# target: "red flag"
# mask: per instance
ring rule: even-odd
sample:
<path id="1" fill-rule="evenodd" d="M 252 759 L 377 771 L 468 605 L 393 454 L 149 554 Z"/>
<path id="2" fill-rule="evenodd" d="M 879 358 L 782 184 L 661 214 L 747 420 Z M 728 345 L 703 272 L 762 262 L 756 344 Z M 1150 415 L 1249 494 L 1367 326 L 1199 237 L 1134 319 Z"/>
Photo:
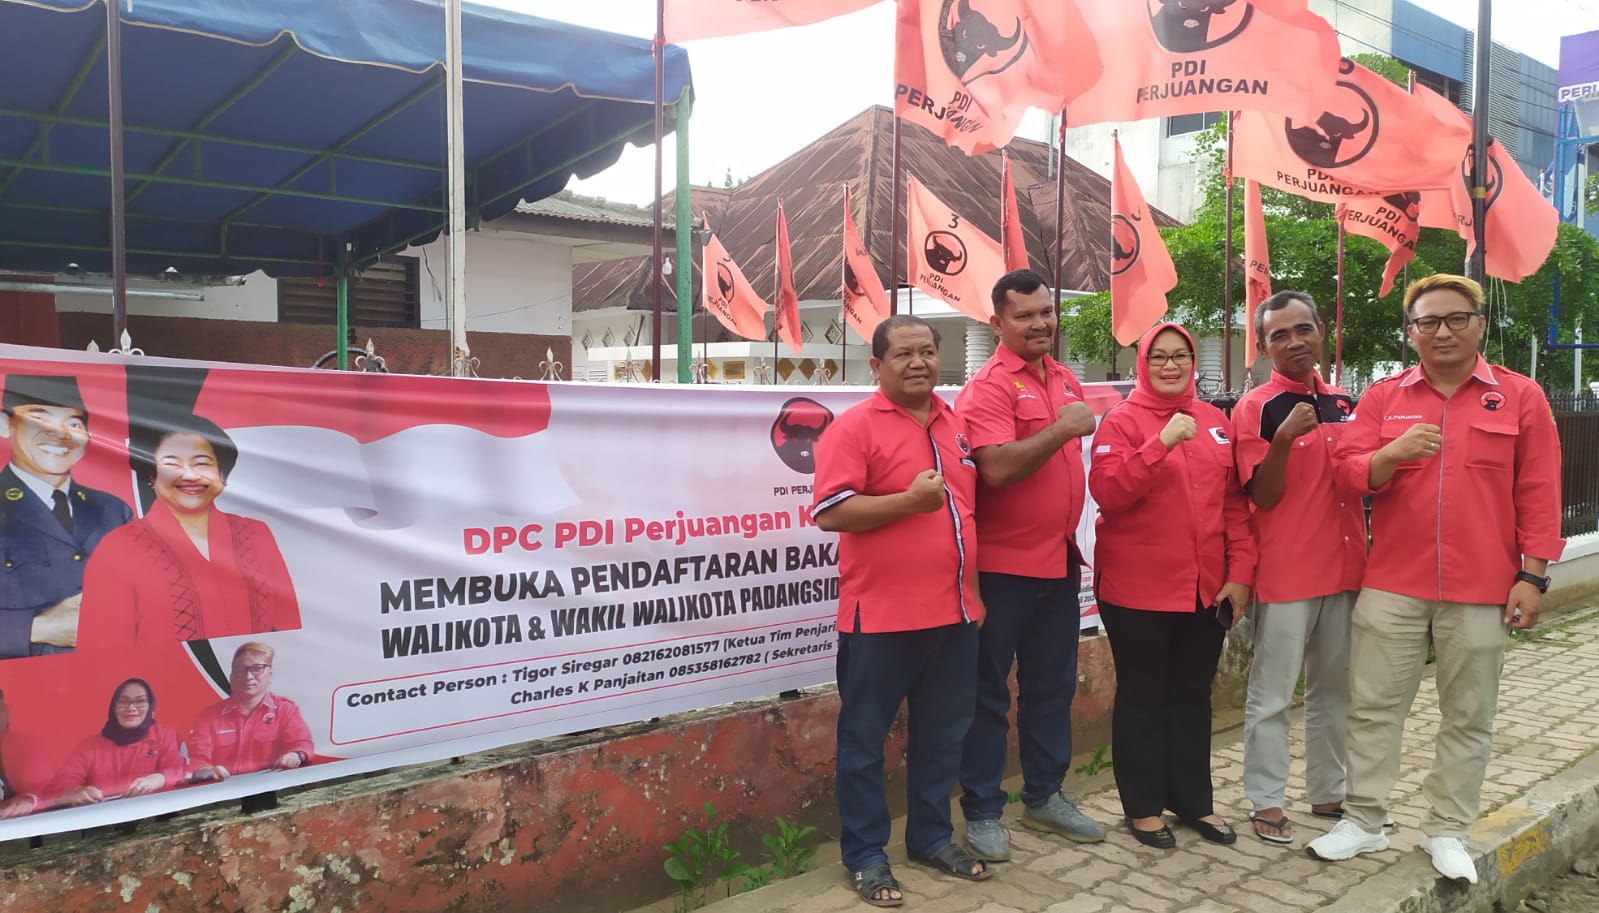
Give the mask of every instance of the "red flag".
<path id="1" fill-rule="evenodd" d="M 1263 110 L 1298 116 L 1315 113 L 1336 78 L 1339 56 L 1337 35 L 1323 18 L 1309 11 L 1306 0 L 1094 0 L 1081 5 L 1089 36 L 1103 54 L 1115 48 L 1116 61 L 1088 91 L 1068 103 L 1072 125 L 1228 110 Z"/>
<path id="2" fill-rule="evenodd" d="M 1337 217 L 1346 231 L 1375 240 L 1385 245 L 1390 251 L 1378 297 L 1385 297 L 1392 291 L 1395 279 L 1403 267 L 1414 258 L 1416 243 L 1419 235 L 1422 194 L 1414 190 L 1377 197 L 1354 197 L 1338 205 Z"/>
<path id="3" fill-rule="evenodd" d="M 1491 140 L 1488 147 L 1485 224 L 1484 228 L 1485 270 L 1488 275 L 1518 283 L 1538 270 L 1552 251 L 1557 239 L 1559 216 L 1552 203 L 1543 197 L 1497 140 Z M 1460 235 L 1468 241 L 1468 256 L 1475 247 L 1470 194 L 1466 181 L 1470 170 L 1469 146 L 1468 155 L 1460 164 L 1460 177 L 1452 188 L 1452 200 Z"/>
<path id="4" fill-rule="evenodd" d="M 1346 198 L 1450 186 L 1462 144 L 1469 143 L 1469 120 L 1445 101 L 1441 110 L 1421 93 L 1434 94 L 1419 85 L 1414 95 L 1375 73 L 1346 59 L 1342 63 L 1336 92 L 1313 123 L 1256 112 L 1239 113 L 1234 144 L 1235 173 L 1310 199 L 1336 202 Z"/>
<path id="5" fill-rule="evenodd" d="M 781 197 L 777 204 L 775 265 L 777 284 L 775 323 L 777 334 L 795 354 L 801 354 L 803 346 L 797 294 L 793 277 L 789 237 Z"/>
<path id="6" fill-rule="evenodd" d="M 1165 314 L 1167 309 L 1166 295 L 1177 283 L 1176 270 L 1138 187 L 1125 163 L 1118 137 L 1114 141 L 1111 234 L 1113 253 L 1111 268 L 1112 334 L 1121 345 L 1130 345 Z"/>
<path id="7" fill-rule="evenodd" d="M 876 269 L 859 237 L 851 211 L 849 190 L 846 184 L 844 210 L 844 242 L 842 300 L 843 319 L 863 341 L 870 343 L 874 329 L 890 313 L 890 304 Z"/>
<path id="8" fill-rule="evenodd" d="M 664 7 L 664 31 L 668 43 L 808 24 L 859 10 L 874 4 L 879 0 L 762 0 L 756 3 L 745 0 L 666 0 Z"/>
<path id="9" fill-rule="evenodd" d="M 732 332 L 746 339 L 759 340 L 766 338 L 764 315 L 769 305 L 756 294 L 734 260 L 729 256 L 719 239 L 712 232 L 705 244 L 702 263 L 702 306 Z M 704 224 L 709 225 L 708 216 Z"/>
<path id="10" fill-rule="evenodd" d="M 1007 270 L 1027 269 L 1030 265 L 1017 205 L 1015 189 L 1007 154 L 1002 158 L 1002 191 L 1001 198 L 1002 208 L 1001 241 Z"/>
<path id="11" fill-rule="evenodd" d="M 898 0 L 895 61 L 897 113 L 972 155 L 1002 146 L 1010 140 L 1028 105 L 1055 112 L 1101 77 L 1103 68 L 1097 47 L 1089 37 L 1077 0 Z"/>
<path id="12" fill-rule="evenodd" d="M 992 315 L 990 289 L 993 282 L 1006 271 L 1003 253 L 998 243 L 971 225 L 921 185 L 913 175 L 908 175 L 907 215 L 908 219 L 907 249 L 909 278 L 916 287 L 943 300 L 956 310 L 986 324 Z"/>
<path id="13" fill-rule="evenodd" d="M 1272 286 L 1268 244 L 1259 185 L 1251 180 L 1245 180 L 1245 270 L 1246 282 L 1245 349 L 1244 360 L 1246 370 L 1252 367 L 1256 359 L 1255 316 L 1258 305 L 1272 294 Z"/>

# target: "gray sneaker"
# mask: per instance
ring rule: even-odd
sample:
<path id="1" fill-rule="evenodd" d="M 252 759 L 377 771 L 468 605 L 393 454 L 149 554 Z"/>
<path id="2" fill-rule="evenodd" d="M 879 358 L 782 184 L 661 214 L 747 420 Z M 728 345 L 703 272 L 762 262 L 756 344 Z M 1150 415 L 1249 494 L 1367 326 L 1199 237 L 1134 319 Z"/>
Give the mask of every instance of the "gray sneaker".
<path id="1" fill-rule="evenodd" d="M 1077 843 L 1095 843 L 1104 841 L 1106 836 L 1104 828 L 1079 810 L 1062 792 L 1057 791 L 1044 803 L 1038 807 L 1028 806 L 1019 820 L 1023 826 L 1033 830 L 1059 834 Z"/>
<path id="2" fill-rule="evenodd" d="M 997 818 L 995 819 L 966 820 L 966 844 L 971 854 L 981 860 L 991 862 L 1008 862 L 1012 858 L 1008 833 Z"/>

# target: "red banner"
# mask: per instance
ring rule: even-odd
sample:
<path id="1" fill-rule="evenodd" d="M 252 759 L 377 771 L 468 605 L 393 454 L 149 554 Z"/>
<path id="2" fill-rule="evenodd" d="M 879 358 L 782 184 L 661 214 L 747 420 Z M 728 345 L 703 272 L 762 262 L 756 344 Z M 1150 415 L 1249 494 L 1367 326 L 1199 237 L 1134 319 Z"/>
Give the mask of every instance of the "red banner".
<path id="1" fill-rule="evenodd" d="M 1003 157 L 1001 202 L 1002 206 L 1002 220 L 1001 241 L 1007 270 L 1027 269 L 1030 265 L 1017 205 L 1015 188 L 1009 164 L 1008 154 Z"/>
<path id="2" fill-rule="evenodd" d="M 890 303 L 875 267 L 859 235 L 852 215 L 849 190 L 846 185 L 844 205 L 844 248 L 843 257 L 842 308 L 844 322 L 865 342 L 870 343 L 876 326 L 890 314 Z"/>
<path id="3" fill-rule="evenodd" d="M 798 306 L 798 299 L 794 281 L 789 237 L 781 199 L 779 199 L 776 223 L 775 252 L 775 263 L 777 290 L 775 316 L 776 333 L 796 355 L 802 353 L 803 343 Z"/>
<path id="4" fill-rule="evenodd" d="M 1390 251 L 1377 297 L 1385 297 L 1392 291 L 1395 279 L 1406 264 L 1415 258 L 1415 246 L 1419 235 L 1422 194 L 1411 190 L 1379 197 L 1356 197 L 1339 204 L 1337 216 L 1345 231 L 1375 240 L 1385 245 Z"/>
<path id="5" fill-rule="evenodd" d="M 1114 142 L 1113 202 L 1111 224 L 1112 252 L 1111 277 L 1113 335 L 1121 345 L 1130 345 L 1163 316 L 1167 309 L 1166 295 L 1177 283 L 1176 270 L 1139 189 L 1125 163 L 1120 144 L 1118 138 Z"/>
<path id="6" fill-rule="evenodd" d="M 1335 202 L 1346 198 L 1450 186 L 1461 147 L 1469 141 L 1469 123 L 1459 111 L 1420 85 L 1414 95 L 1377 74 L 1346 59 L 1342 61 L 1336 90 L 1313 121 L 1242 111 L 1236 119 L 1237 133 L 1234 139 L 1234 167 L 1237 174 L 1312 199 Z M 1443 104 L 1438 107 L 1428 93 Z"/>
<path id="7" fill-rule="evenodd" d="M 907 236 L 908 275 L 915 286 L 943 300 L 956 310 L 985 324 L 992 315 L 991 286 L 1006 270 L 1003 252 L 997 242 L 972 226 L 918 182 L 914 175 L 908 175 Z"/>
<path id="8" fill-rule="evenodd" d="M 1257 344 L 1255 333 L 1255 315 L 1259 304 L 1272 294 L 1272 286 L 1268 242 L 1258 182 L 1245 180 L 1245 274 L 1246 280 L 1245 349 L 1244 360 L 1246 369 L 1251 368 L 1256 360 Z"/>
<path id="9" fill-rule="evenodd" d="M 1486 183 L 1486 213 L 1484 229 L 1485 270 L 1488 275 L 1518 283 L 1539 269 L 1552 251 L 1558 236 L 1559 214 L 1524 174 L 1514 159 L 1496 140 L 1490 141 Z M 1457 180 L 1449 190 L 1456 230 L 1468 243 L 1468 253 L 1474 249 L 1474 227 L 1468 183 L 1471 164 L 1469 152 L 1460 162 Z"/>
<path id="10" fill-rule="evenodd" d="M 753 289 L 734 260 L 729 256 L 719 239 L 712 232 L 705 244 L 702 263 L 702 305 L 706 311 L 714 316 L 732 332 L 746 339 L 757 340 L 765 339 L 764 315 L 770 306 Z"/>
<path id="11" fill-rule="evenodd" d="M 1337 36 L 1323 18 L 1309 11 L 1304 0 L 1098 0 L 1081 6 L 1089 32 L 1080 42 L 1115 51 L 1115 62 L 1089 90 L 1068 103 L 1069 122 L 1074 125 L 1230 110 L 1262 110 L 1300 117 L 1317 111 L 1336 78 L 1339 55 Z"/>
<path id="12" fill-rule="evenodd" d="M 756 3 L 745 0 L 666 0 L 664 7 L 664 28 L 666 40 L 670 43 L 808 24 L 863 9 L 880 0 L 762 0 Z"/>
<path id="13" fill-rule="evenodd" d="M 898 0 L 896 39 L 896 113 L 905 120 L 920 125 L 971 155 L 1007 144 L 1028 105 L 1055 112 L 1099 79 L 1104 67 L 1075 0 Z"/>

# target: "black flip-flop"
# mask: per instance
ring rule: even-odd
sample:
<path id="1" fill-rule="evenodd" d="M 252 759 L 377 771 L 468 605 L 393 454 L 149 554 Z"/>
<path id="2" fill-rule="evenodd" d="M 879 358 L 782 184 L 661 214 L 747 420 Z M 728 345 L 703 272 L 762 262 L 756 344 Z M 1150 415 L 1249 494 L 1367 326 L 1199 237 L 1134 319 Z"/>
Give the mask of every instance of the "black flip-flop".
<path id="1" fill-rule="evenodd" d="M 1275 820 L 1266 817 L 1257 813 L 1252 813 L 1248 819 L 1252 825 L 1263 824 L 1281 832 L 1290 827 L 1290 822 L 1286 814 Z M 1264 841 L 1275 844 L 1284 845 L 1291 844 L 1293 839 L 1291 834 L 1284 833 L 1272 834 L 1262 833 L 1258 827 L 1253 827 L 1256 836 Z"/>
<path id="2" fill-rule="evenodd" d="M 1311 814 L 1316 817 L 1333 820 L 1341 820 L 1344 816 L 1344 812 L 1342 806 L 1334 809 L 1317 809 L 1311 806 Z"/>
<path id="3" fill-rule="evenodd" d="M 993 875 L 993 871 L 986 862 L 970 854 L 953 843 L 949 843 L 928 857 L 910 857 L 910 861 L 930 867 L 963 880 L 974 881 L 985 880 Z M 978 870 L 974 873 L 975 866 Z"/>
<path id="4" fill-rule="evenodd" d="M 898 907 L 904 904 L 904 894 L 901 886 L 894 877 L 888 863 L 884 861 L 870 865 L 863 869 L 851 873 L 853 887 L 861 900 L 875 907 Z M 886 889 L 900 892 L 900 898 L 877 898 L 877 893 Z"/>

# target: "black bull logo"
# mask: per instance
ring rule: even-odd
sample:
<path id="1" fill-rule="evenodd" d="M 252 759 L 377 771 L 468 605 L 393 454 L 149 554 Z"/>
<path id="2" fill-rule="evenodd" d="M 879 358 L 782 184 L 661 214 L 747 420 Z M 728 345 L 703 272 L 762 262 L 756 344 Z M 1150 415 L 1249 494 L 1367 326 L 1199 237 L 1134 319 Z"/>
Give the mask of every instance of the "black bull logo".
<path id="1" fill-rule="evenodd" d="M 1286 135 L 1291 149 L 1303 160 L 1316 167 L 1324 169 L 1335 168 L 1350 162 L 1340 160 L 1339 155 L 1342 145 L 1357 138 L 1371 126 L 1373 120 L 1371 111 L 1363 109 L 1361 119 L 1356 123 L 1328 111 L 1322 113 L 1313 126 L 1293 127 L 1291 121 L 1287 122 Z"/>
<path id="2" fill-rule="evenodd" d="M 1173 53 L 1192 53 L 1207 50 L 1226 43 L 1239 35 L 1248 25 L 1254 9 L 1247 3 L 1243 3 L 1236 23 L 1230 31 L 1212 38 L 1213 19 L 1228 12 L 1240 0 L 1158 0 L 1159 9 L 1150 13 L 1152 27 L 1157 39 L 1166 50 Z M 1099 0 L 1099 2 L 1124 2 L 1124 0 Z"/>
<path id="3" fill-rule="evenodd" d="M 862 287 L 851 265 L 846 261 L 844 265 L 844 279 L 845 287 L 852 297 L 865 297 L 867 294 L 866 290 Z"/>
<path id="4" fill-rule="evenodd" d="M 775 452 L 785 465 L 798 473 L 815 474 L 815 443 L 834 418 L 833 413 L 820 403 L 806 397 L 793 397 L 782 405 L 771 429 L 771 441 Z"/>
<path id="5" fill-rule="evenodd" d="M 945 63 L 964 84 L 983 76 L 1003 71 L 1018 61 L 1027 52 L 1028 40 L 1021 20 L 1013 15 L 1006 26 L 1007 34 L 981 10 L 974 9 L 972 0 L 943 0 L 939 22 L 939 40 Z"/>
<path id="6" fill-rule="evenodd" d="M 1113 216 L 1111 230 L 1113 260 L 1112 265 L 1112 275 L 1117 275 L 1127 270 L 1136 262 L 1141 248 L 1141 239 L 1136 226 L 1125 216 L 1118 214 Z"/>
<path id="7" fill-rule="evenodd" d="M 1420 199 L 1419 192 L 1410 191 L 1383 196 L 1384 201 L 1410 221 L 1419 221 Z"/>
<path id="8" fill-rule="evenodd" d="M 966 253 L 964 245 L 958 237 L 948 232 L 938 231 L 928 235 L 924 242 L 924 255 L 929 265 L 941 274 L 953 276 L 959 274 L 964 268 L 966 260 Z"/>
<path id="9" fill-rule="evenodd" d="M 722 299 L 730 301 L 735 290 L 735 282 L 730 269 L 724 264 L 718 263 L 716 270 L 716 283 Z"/>

